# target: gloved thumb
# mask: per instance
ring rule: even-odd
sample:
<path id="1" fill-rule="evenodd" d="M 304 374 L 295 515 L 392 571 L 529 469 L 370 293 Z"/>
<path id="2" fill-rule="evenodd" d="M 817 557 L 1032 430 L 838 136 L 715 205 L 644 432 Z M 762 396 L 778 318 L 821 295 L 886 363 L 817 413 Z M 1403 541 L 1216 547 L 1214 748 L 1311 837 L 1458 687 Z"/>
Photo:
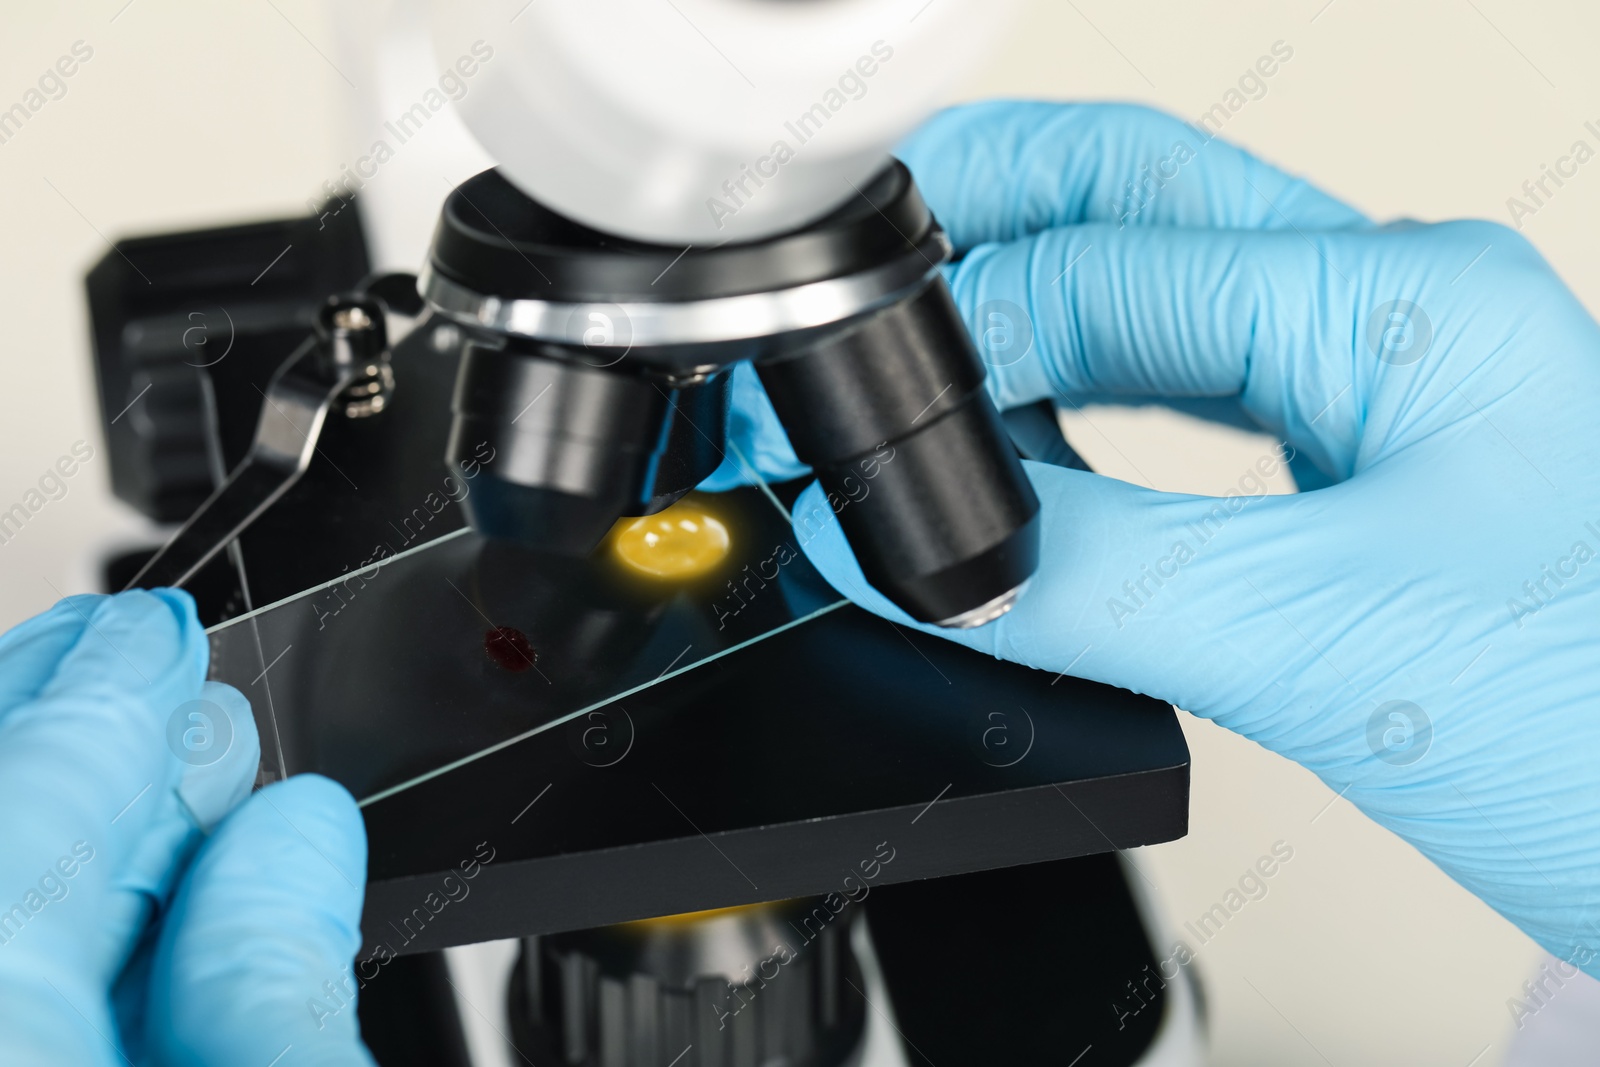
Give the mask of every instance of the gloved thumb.
<path id="1" fill-rule="evenodd" d="M 372 1058 L 360 1042 L 351 965 L 360 944 L 359 921 L 365 880 L 366 842 L 359 810 L 348 792 L 328 779 L 306 774 L 266 787 L 227 816 L 199 851 L 166 916 L 152 969 L 149 1031 L 156 1062 L 177 1065 L 256 1064 L 289 1067 L 306 1064 L 372 1067 Z"/>
<path id="2" fill-rule="evenodd" d="M 1268 496 L 1265 482 L 1286 459 L 1273 452 L 1241 475 L 1241 487 L 1220 498 L 1162 493 L 1090 473 L 1031 462 L 1024 464 L 1041 502 L 1041 561 L 1032 583 L 1012 611 L 991 624 L 969 630 L 922 629 L 1007 660 L 1049 671 L 1097 680 L 1160 698 L 1249 734 L 1251 723 L 1237 721 L 1262 684 L 1305 651 L 1294 627 L 1285 624 L 1270 602 L 1280 587 L 1279 575 L 1303 573 L 1315 553 L 1308 532 L 1323 525 L 1309 511 L 1327 506 L 1327 495 Z M 818 531 L 802 544 L 811 561 L 840 593 L 899 624 L 915 625 L 866 582 L 825 496 L 814 484 L 795 503 L 796 529 Z"/>

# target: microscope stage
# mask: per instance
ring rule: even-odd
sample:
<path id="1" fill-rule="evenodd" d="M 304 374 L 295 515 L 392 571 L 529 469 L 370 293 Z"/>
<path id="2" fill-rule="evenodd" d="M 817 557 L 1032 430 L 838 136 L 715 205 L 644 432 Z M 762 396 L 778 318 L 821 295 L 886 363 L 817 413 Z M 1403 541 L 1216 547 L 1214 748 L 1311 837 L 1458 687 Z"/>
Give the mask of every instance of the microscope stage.
<path id="1" fill-rule="evenodd" d="M 602 715 L 534 736 L 364 808 L 371 849 L 362 959 L 508 937 L 585 928 L 628 920 L 807 895 L 855 896 L 871 886 L 1099 853 L 1177 838 L 1187 831 L 1189 755 L 1173 711 L 1162 703 L 1107 686 L 1028 670 L 877 619 L 852 606 L 845 606 L 606 707 Z"/>

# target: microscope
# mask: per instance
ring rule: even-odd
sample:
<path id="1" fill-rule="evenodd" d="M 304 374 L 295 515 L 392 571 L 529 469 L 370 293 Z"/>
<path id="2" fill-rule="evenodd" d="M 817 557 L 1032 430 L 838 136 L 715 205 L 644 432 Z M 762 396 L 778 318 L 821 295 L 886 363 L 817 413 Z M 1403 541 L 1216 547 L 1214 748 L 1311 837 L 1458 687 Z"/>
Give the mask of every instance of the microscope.
<path id="1" fill-rule="evenodd" d="M 318 1002 L 331 1011 L 357 992 L 364 1037 L 381 1064 L 557 1063 L 575 1067 L 828 1067 L 996 1062 L 1196 1063 L 1197 997 L 1190 972 L 1171 967 L 1159 914 L 1118 850 L 1181 836 L 1187 823 L 1188 754 L 1170 708 L 1116 689 L 1005 664 L 874 618 L 844 603 L 804 561 L 804 540 L 837 521 L 872 585 L 915 620 L 943 628 L 985 626 L 1022 598 L 1039 559 L 1039 507 L 1020 460 L 1080 465 L 1046 405 L 1000 414 L 983 388 L 983 360 L 941 276 L 954 251 L 907 169 L 888 153 L 981 42 L 974 5 L 948 0 L 916 12 L 875 0 L 713 0 L 528 6 L 507 22 L 440 0 L 433 25 L 438 59 L 493 53 L 459 112 L 498 164 L 451 188 L 418 273 L 374 272 L 361 214 L 329 206 L 312 217 L 120 241 L 87 278 L 115 493 L 174 531 L 163 546 L 108 561 L 107 587 L 181 585 L 193 591 L 212 635 L 212 672 L 251 698 L 264 753 L 259 783 L 307 770 L 336 777 L 361 801 L 372 849 L 361 955 Z M 808 476 L 766 481 L 728 439 L 732 380 L 752 366 Z M 475 1045 L 459 982 L 473 945 L 499 945 L 497 1047 Z M 715 495 L 696 488 L 727 463 L 746 486 Z M 811 478 L 825 490 L 824 514 L 790 514 Z"/>

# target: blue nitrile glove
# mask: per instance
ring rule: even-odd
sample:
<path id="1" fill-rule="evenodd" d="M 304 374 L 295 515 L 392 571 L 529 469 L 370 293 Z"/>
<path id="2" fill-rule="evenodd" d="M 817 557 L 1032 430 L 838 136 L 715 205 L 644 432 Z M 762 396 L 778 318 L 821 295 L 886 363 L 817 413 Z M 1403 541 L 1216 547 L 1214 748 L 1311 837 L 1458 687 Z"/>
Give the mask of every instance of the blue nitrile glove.
<path id="1" fill-rule="evenodd" d="M 1336 484 L 1291 496 L 1262 495 L 1278 456 L 1265 456 L 1224 499 L 1156 492 L 1090 473 L 1028 464 L 1043 510 L 1043 558 L 1033 585 L 1014 611 L 989 627 L 941 635 L 1009 660 L 1114 684 L 1171 701 L 1303 764 L 1560 957 L 1600 976 L 1600 328 L 1540 257 L 1515 231 L 1485 222 L 1375 226 L 1322 193 L 1172 119 L 1129 107 L 994 103 L 947 111 L 913 137 L 901 153 L 964 257 L 948 276 L 970 328 L 1031 326 L 1032 350 L 990 359 L 990 388 L 1003 407 L 1047 397 L 1228 397 Z M 805 549 L 836 587 L 875 612 L 904 621 L 864 580 L 834 522 Z M 791 472 L 793 462 L 767 428 L 744 448 L 764 471 Z M 1147 165 L 1164 179 L 1130 201 L 1127 184 Z M 797 502 L 797 514 L 829 508 L 815 486 Z M 997 300 L 1026 310 L 996 321 Z"/>
<path id="2" fill-rule="evenodd" d="M 237 690 L 204 680 L 209 649 L 187 593 L 163 591 L 72 597 L 0 637 L 0 1061 L 7 1065 L 372 1064 L 359 1040 L 354 1007 L 318 1021 L 307 1000 L 327 1000 L 323 981 L 340 983 L 359 944 L 357 927 L 365 873 L 365 840 L 359 813 L 347 792 L 325 779 L 301 776 L 248 796 L 260 750 L 249 707 Z"/>

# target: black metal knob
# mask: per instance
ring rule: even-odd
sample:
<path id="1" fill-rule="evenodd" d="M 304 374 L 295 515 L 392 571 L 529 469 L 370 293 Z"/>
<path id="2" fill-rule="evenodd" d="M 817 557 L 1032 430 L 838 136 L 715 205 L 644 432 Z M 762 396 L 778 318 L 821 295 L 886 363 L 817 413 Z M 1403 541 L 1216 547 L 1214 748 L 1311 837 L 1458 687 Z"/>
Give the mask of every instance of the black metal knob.
<path id="1" fill-rule="evenodd" d="M 511 1013 L 518 1047 L 538 1061 L 586 1067 L 839 1067 L 855 1052 L 864 1032 L 864 1003 L 852 987 L 863 983 L 849 947 L 850 929 L 857 908 L 838 896 L 728 909 L 526 940 L 511 990 Z"/>

